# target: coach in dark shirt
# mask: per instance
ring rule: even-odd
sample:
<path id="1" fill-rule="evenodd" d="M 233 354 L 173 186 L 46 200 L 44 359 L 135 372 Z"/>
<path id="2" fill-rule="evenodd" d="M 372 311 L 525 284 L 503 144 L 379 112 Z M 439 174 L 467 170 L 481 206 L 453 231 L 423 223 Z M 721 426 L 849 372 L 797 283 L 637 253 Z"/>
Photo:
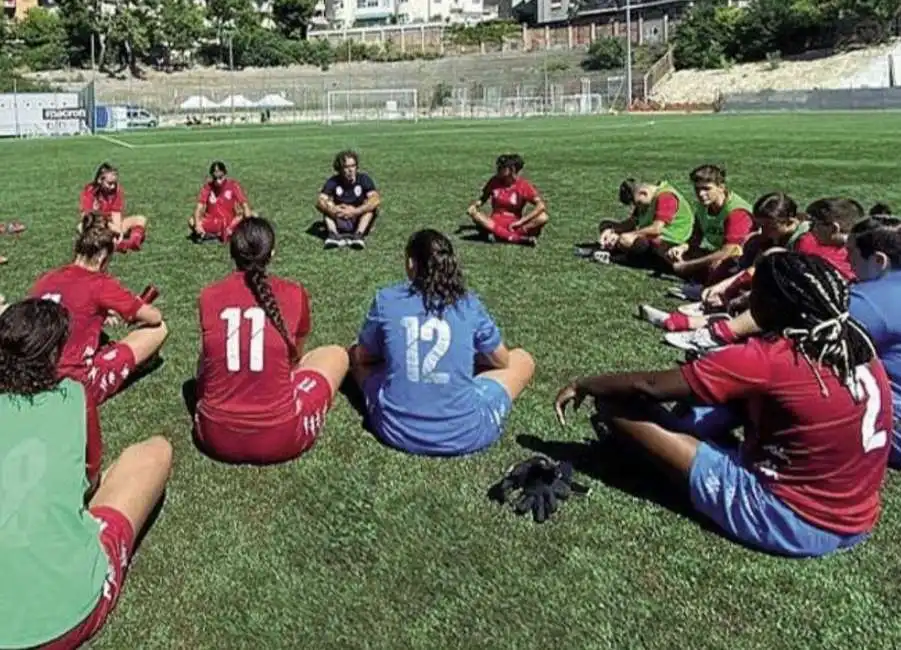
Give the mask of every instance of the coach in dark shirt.
<path id="1" fill-rule="evenodd" d="M 373 221 L 377 217 L 380 197 L 374 182 L 368 174 L 359 171 L 359 155 L 353 151 L 342 151 L 334 159 L 333 167 L 335 174 L 326 181 L 319 194 L 316 205 L 317 210 L 323 214 L 328 233 L 325 242 L 325 248 L 334 248 L 348 246 L 357 249 L 365 248 L 365 239 Z"/>

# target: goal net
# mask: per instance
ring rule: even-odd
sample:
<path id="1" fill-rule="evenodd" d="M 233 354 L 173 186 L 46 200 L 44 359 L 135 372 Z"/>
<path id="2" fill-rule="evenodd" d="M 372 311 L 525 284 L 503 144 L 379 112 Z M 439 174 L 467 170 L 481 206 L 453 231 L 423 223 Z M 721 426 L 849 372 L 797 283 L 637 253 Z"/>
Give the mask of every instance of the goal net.
<path id="1" fill-rule="evenodd" d="M 326 123 L 392 120 L 409 120 L 418 121 L 418 91 L 414 89 L 368 89 L 364 90 L 332 90 L 327 92 L 326 103 Z"/>

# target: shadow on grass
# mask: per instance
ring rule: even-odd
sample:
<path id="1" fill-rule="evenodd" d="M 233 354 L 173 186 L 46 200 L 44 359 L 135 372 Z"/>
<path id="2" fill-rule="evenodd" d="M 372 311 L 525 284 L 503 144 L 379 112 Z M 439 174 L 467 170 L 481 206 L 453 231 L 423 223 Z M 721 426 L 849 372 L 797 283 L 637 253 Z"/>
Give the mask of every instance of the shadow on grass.
<path id="1" fill-rule="evenodd" d="M 328 232 L 326 227 L 322 219 L 315 219 L 304 232 L 308 235 L 323 241 L 327 238 Z"/>
<path id="2" fill-rule="evenodd" d="M 637 447 L 628 441 L 614 435 L 604 434 L 599 439 L 588 439 L 580 442 L 545 440 L 532 435 L 523 434 L 516 437 L 519 445 L 533 452 L 543 454 L 558 462 L 570 462 L 576 471 L 609 487 L 657 504 L 698 524 L 703 529 L 721 535 L 721 531 L 694 510 L 688 495 L 687 484 L 681 489 L 660 473 L 656 472 Z"/>

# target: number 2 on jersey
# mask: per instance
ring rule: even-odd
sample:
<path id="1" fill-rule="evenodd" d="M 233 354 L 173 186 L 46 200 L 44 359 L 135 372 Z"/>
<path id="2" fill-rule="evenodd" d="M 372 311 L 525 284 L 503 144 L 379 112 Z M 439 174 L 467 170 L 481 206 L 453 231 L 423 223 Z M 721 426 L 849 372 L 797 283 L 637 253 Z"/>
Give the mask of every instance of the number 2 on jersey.
<path id="1" fill-rule="evenodd" d="M 240 307 L 229 307 L 221 311 L 219 317 L 226 322 L 226 367 L 229 372 L 238 372 L 242 369 L 241 336 L 241 328 L 244 321 L 248 321 L 250 325 L 250 332 L 248 361 L 247 368 L 253 372 L 262 372 L 264 364 L 264 339 L 266 315 L 260 307 L 250 307 L 242 311 Z"/>
<path id="2" fill-rule="evenodd" d="M 451 339 L 451 329 L 446 321 L 433 317 L 429 318 L 420 325 L 419 318 L 414 316 L 402 318 L 402 323 L 406 331 L 406 366 L 408 379 L 412 382 L 420 382 L 438 384 L 447 384 L 450 380 L 450 376 L 446 373 L 435 371 L 438 363 L 449 350 Z M 420 364 L 419 341 L 430 342 L 434 341 L 434 345 Z"/>
<path id="3" fill-rule="evenodd" d="M 884 430 L 877 430 L 876 425 L 881 409 L 881 395 L 879 386 L 869 367 L 862 364 L 855 369 L 856 379 L 866 399 L 865 412 L 861 422 L 862 445 L 865 453 L 885 447 L 888 443 L 888 433 Z"/>

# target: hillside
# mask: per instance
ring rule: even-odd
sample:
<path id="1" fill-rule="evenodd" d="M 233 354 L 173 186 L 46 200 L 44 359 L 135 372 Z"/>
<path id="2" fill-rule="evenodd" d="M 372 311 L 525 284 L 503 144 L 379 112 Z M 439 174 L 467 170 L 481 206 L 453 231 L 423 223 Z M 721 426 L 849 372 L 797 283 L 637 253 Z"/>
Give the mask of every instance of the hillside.
<path id="1" fill-rule="evenodd" d="M 887 55 L 897 47 L 896 43 L 807 61 L 780 61 L 743 64 L 720 70 L 679 70 L 653 89 L 651 99 L 666 104 L 682 102 L 711 103 L 721 94 L 770 90 L 798 90 L 818 88 L 841 88 L 886 85 L 887 69 Z"/>

